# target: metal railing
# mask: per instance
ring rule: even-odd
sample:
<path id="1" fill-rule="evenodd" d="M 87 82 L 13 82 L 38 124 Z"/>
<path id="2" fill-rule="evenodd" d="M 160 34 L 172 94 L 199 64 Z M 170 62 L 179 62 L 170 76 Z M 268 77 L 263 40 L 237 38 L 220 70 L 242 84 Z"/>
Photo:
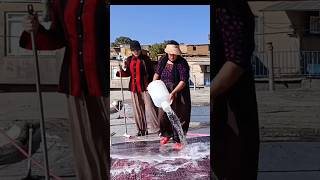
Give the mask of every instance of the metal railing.
<path id="1" fill-rule="evenodd" d="M 320 78 L 320 51 L 273 51 L 273 72 L 275 78 L 291 78 L 295 77 L 295 78 L 299 77 L 304 78 L 302 77 L 311 78 Z M 271 61 L 271 53 L 267 52 L 254 52 L 252 59 L 252 66 L 255 78 L 268 78 L 269 72 L 269 61 Z"/>

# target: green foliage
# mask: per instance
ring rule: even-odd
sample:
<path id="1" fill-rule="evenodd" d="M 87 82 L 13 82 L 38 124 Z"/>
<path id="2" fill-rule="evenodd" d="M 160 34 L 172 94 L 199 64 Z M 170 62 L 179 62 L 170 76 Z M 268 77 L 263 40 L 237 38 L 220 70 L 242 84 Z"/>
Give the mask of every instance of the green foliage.
<path id="1" fill-rule="evenodd" d="M 116 41 L 111 43 L 111 47 L 119 47 L 120 45 L 129 44 L 131 43 L 129 42 L 133 41 L 128 37 L 121 36 L 117 38 L 114 40 Z"/>
<path id="2" fill-rule="evenodd" d="M 155 60 L 159 54 L 161 54 L 165 53 L 164 50 L 168 41 L 164 41 L 163 43 L 158 43 L 151 45 L 150 50 L 149 48 L 151 59 Z"/>

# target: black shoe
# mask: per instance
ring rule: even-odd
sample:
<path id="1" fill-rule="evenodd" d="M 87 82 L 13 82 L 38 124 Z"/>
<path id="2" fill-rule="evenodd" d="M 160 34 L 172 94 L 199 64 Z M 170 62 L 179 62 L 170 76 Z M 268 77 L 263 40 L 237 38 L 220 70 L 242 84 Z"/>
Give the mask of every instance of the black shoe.
<path id="1" fill-rule="evenodd" d="M 148 131 L 140 131 L 142 136 L 148 135 Z"/>
<path id="2" fill-rule="evenodd" d="M 137 136 L 142 136 L 142 131 L 139 130 L 137 134 Z"/>

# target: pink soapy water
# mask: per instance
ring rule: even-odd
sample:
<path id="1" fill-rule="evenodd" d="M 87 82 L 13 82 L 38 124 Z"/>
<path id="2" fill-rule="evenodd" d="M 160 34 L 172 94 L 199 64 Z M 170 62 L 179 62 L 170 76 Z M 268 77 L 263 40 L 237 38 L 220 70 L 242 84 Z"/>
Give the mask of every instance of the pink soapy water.
<path id="1" fill-rule="evenodd" d="M 193 180 L 195 179 L 204 180 L 210 179 L 210 145 L 207 138 L 204 142 L 201 142 L 201 138 L 204 139 L 208 137 L 201 137 L 200 142 L 190 142 L 188 140 L 188 144 L 182 151 L 172 151 L 171 144 L 161 148 L 157 142 L 149 142 L 145 144 L 122 144 L 121 147 L 114 147 L 111 150 L 111 179 L 116 180 L 126 180 L 130 179 L 135 180 L 172 180 L 176 179 Z"/>

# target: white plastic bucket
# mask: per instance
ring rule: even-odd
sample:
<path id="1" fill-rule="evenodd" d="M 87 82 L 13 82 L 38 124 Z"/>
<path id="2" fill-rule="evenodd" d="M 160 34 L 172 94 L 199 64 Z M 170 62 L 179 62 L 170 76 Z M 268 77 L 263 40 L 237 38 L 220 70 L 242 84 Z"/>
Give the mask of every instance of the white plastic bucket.
<path id="1" fill-rule="evenodd" d="M 155 106 L 159 107 L 163 107 L 160 105 L 164 102 L 168 102 L 164 104 L 171 104 L 171 102 L 169 102 L 169 93 L 163 81 L 159 80 L 155 80 L 150 83 L 147 88 L 148 92 L 150 95 L 155 105 Z"/>

